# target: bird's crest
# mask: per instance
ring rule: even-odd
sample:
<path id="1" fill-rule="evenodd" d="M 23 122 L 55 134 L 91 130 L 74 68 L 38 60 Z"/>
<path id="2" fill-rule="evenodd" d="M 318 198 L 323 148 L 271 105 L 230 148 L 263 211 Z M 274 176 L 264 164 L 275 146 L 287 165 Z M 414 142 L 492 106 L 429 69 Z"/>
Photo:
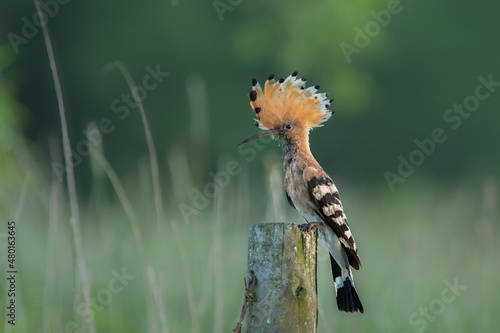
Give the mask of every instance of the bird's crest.
<path id="1" fill-rule="evenodd" d="M 285 79 L 282 78 L 276 82 L 274 79 L 274 74 L 271 74 L 266 82 L 263 91 L 256 78 L 252 78 L 252 89 L 249 94 L 250 104 L 257 115 L 256 124 L 260 129 L 271 129 L 280 128 L 285 124 L 290 123 L 299 124 L 308 128 L 312 128 L 320 126 L 329 119 L 333 112 L 329 110 L 330 104 L 333 100 L 328 100 L 328 94 L 324 93 L 318 93 L 319 86 L 305 88 L 305 83 L 307 79 L 297 77 L 296 71 Z"/>

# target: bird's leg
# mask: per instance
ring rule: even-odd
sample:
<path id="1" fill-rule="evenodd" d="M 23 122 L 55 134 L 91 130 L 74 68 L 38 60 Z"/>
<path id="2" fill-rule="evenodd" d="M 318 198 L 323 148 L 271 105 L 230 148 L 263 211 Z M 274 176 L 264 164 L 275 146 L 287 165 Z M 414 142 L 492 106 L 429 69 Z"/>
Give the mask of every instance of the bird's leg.
<path id="1" fill-rule="evenodd" d="M 321 233 L 325 234 L 325 233 L 321 227 L 322 222 L 310 222 L 303 224 L 299 225 L 299 229 L 304 232 L 309 233 L 311 229 L 313 226 L 317 228 Z"/>

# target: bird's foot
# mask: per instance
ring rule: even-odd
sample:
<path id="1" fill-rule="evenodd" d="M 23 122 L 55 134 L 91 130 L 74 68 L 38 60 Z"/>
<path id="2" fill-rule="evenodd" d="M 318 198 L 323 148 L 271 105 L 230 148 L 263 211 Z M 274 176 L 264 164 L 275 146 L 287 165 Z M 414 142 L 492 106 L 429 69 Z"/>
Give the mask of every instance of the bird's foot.
<path id="1" fill-rule="evenodd" d="M 303 232 L 310 233 L 311 229 L 313 226 L 317 228 L 321 233 L 325 234 L 321 226 L 322 223 L 318 222 L 311 222 L 309 223 L 302 224 L 297 228 Z"/>

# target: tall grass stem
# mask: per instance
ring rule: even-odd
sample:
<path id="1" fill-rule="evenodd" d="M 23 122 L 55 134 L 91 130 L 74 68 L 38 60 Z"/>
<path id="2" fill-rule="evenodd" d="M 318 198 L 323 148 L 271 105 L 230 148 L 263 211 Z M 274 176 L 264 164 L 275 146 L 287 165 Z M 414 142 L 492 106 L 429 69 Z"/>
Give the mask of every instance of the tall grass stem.
<path id="1" fill-rule="evenodd" d="M 68 131 L 61 85 L 56 65 L 55 58 L 47 24 L 42 24 L 42 30 L 54 83 L 61 124 L 64 156 L 66 169 L 66 176 L 71 214 L 70 222 L 72 227 L 76 259 L 85 304 L 91 305 L 90 287 L 90 283 L 85 262 L 80 226 L 80 222 L 76 187 L 72 164 L 72 151 Z M 90 333 L 96 333 L 94 318 L 90 316 L 88 323 Z M 41 9 L 39 0 L 34 0 L 38 16 L 40 18 L 45 17 Z"/>

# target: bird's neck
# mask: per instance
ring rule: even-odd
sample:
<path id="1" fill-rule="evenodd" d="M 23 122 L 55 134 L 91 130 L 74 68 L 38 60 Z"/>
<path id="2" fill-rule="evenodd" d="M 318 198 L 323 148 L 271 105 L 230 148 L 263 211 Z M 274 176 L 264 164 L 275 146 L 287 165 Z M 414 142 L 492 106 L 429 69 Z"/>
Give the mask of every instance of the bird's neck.
<path id="1" fill-rule="evenodd" d="M 286 141 L 284 145 L 283 158 L 283 165 L 285 169 L 292 167 L 292 164 L 297 167 L 302 169 L 306 167 L 317 163 L 311 152 L 309 145 L 309 139 L 308 135 L 306 135 L 301 137 L 296 140 L 290 141 Z"/>

